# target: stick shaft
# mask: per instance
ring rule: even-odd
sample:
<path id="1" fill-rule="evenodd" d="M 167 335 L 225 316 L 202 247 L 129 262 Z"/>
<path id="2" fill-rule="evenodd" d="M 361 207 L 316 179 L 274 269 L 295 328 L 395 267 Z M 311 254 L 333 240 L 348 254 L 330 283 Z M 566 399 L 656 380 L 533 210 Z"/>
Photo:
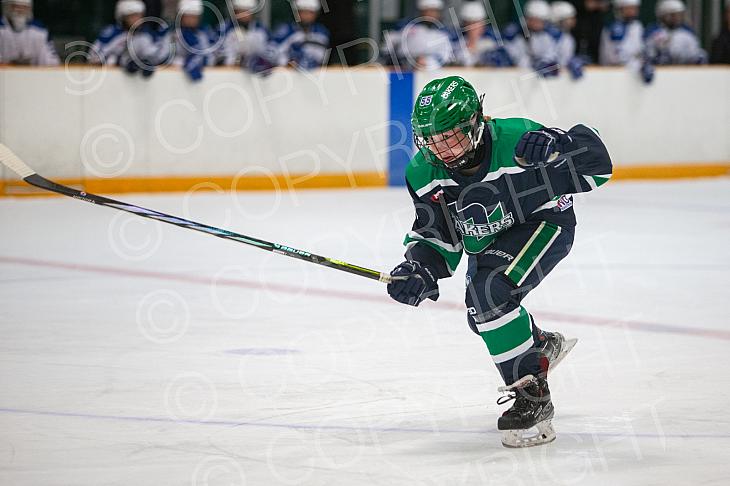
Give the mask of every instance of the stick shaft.
<path id="1" fill-rule="evenodd" d="M 152 219 L 185 228 L 212 235 L 220 238 L 234 241 L 290 257 L 386 283 L 390 283 L 391 275 L 379 271 L 351 264 L 287 246 L 248 236 L 196 222 L 120 201 L 92 194 L 53 182 L 39 175 L 33 171 L 5 146 L 0 144 L 0 161 L 23 178 L 24 181 L 36 187 L 94 204 L 119 210 L 134 214 L 141 217 Z"/>

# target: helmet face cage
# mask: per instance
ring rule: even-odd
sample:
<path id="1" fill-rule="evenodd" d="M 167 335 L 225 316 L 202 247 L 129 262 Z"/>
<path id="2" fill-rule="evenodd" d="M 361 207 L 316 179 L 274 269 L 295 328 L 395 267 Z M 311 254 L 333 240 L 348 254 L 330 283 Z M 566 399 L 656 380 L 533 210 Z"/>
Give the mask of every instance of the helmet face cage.
<path id="1" fill-rule="evenodd" d="M 484 128 L 484 121 L 481 106 L 484 95 L 479 97 L 479 107 L 471 118 L 443 132 L 429 136 L 421 136 L 414 134 L 414 143 L 429 163 L 452 170 L 464 168 L 472 162 L 476 149 L 480 142 Z M 454 132 L 444 138 L 443 133 Z M 465 148 L 465 142 L 468 138 L 468 143 Z M 448 164 L 445 160 L 449 160 Z"/>

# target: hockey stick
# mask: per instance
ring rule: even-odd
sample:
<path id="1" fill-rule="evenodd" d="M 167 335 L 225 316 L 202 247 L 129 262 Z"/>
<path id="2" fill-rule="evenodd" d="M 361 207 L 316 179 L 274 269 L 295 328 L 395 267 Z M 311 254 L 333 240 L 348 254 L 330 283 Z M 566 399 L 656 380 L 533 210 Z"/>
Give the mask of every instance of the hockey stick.
<path id="1" fill-rule="evenodd" d="M 206 225 L 145 208 L 81 191 L 53 182 L 39 175 L 23 162 L 5 145 L 0 144 L 0 162 L 18 175 L 27 183 L 42 189 L 60 194 L 91 203 L 116 209 L 144 217 L 205 233 L 222 238 L 253 246 L 265 250 L 376 280 L 389 284 L 393 278 L 388 274 L 310 253 L 305 251 L 255 238 L 211 226 Z"/>

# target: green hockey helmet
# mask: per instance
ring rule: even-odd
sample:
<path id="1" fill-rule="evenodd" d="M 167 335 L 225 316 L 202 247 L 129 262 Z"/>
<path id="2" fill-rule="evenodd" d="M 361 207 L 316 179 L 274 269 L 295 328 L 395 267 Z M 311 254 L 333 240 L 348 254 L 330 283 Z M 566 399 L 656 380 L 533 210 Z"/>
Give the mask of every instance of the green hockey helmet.
<path id="1" fill-rule="evenodd" d="M 460 76 L 451 76 L 430 81 L 417 96 L 411 119 L 415 145 L 430 163 L 452 169 L 464 169 L 479 164 L 474 159 L 475 152 L 481 141 L 485 124 L 482 112 L 482 99 L 470 83 Z"/>

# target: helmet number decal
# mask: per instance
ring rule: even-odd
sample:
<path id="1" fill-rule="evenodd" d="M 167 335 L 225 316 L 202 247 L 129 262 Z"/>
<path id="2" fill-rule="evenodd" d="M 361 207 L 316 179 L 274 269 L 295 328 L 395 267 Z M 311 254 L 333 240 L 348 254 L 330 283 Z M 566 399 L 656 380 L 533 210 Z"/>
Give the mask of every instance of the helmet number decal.
<path id="1" fill-rule="evenodd" d="M 431 104 L 433 95 L 428 95 L 422 97 L 419 103 L 419 106 L 422 107 L 428 106 Z"/>

